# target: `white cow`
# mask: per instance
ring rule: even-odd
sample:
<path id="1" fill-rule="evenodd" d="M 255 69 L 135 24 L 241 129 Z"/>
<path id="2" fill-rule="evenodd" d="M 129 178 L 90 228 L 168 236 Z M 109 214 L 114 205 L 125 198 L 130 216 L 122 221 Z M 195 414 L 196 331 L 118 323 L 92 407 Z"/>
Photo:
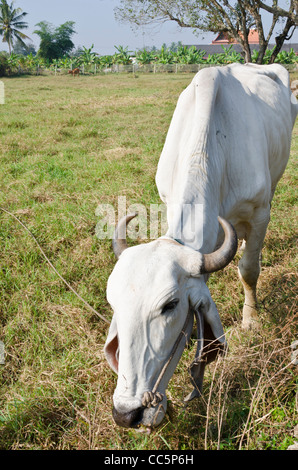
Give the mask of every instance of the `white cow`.
<path id="1" fill-rule="evenodd" d="M 165 391 L 191 333 L 195 317 L 198 331 L 198 345 L 196 357 L 190 368 L 194 389 L 187 399 L 195 398 L 201 391 L 205 364 L 213 360 L 218 352 L 225 347 L 224 332 L 217 309 L 206 284 L 209 273 L 223 268 L 232 260 L 237 248 L 237 236 L 245 241 L 245 248 L 239 264 L 239 272 L 245 293 L 245 302 L 243 310 L 243 326 L 249 327 L 256 319 L 256 285 L 260 270 L 259 259 L 270 215 L 270 204 L 277 184 L 286 166 L 290 150 L 292 129 L 298 110 L 296 99 L 291 95 L 288 72 L 280 65 L 261 66 L 236 64 L 223 67 L 208 68 L 200 71 L 179 98 L 158 165 L 156 180 L 161 198 L 167 205 L 168 230 L 165 236 L 149 243 L 128 248 L 125 239 L 125 226 L 134 215 L 128 216 L 118 224 L 113 244 L 118 261 L 108 281 L 107 298 L 114 312 L 105 348 L 106 359 L 118 376 L 117 386 L 113 397 L 113 415 L 117 424 L 128 427 L 146 426 L 150 429 L 159 425 L 165 415 L 167 403 Z"/>

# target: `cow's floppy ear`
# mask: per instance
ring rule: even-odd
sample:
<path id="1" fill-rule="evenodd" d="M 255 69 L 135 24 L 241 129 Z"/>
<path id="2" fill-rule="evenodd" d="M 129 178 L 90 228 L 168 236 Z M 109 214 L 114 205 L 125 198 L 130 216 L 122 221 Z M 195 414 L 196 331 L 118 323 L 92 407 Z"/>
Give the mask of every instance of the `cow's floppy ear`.
<path id="1" fill-rule="evenodd" d="M 114 372 L 118 373 L 118 366 L 119 350 L 119 346 L 117 332 L 117 327 L 115 318 L 113 316 L 108 335 L 105 344 L 104 349 L 104 353 L 108 362 L 110 366 Z"/>
<path id="2" fill-rule="evenodd" d="M 225 351 L 226 347 L 226 342 L 222 326 L 216 306 L 210 296 L 202 301 L 197 303 L 193 308 L 196 319 L 197 327 L 197 339 L 198 343 L 197 347 L 196 356 L 190 367 L 191 380 L 194 387 L 193 391 L 185 398 L 185 401 L 189 401 L 201 395 L 202 390 L 205 366 L 216 359 L 217 355 Z"/>

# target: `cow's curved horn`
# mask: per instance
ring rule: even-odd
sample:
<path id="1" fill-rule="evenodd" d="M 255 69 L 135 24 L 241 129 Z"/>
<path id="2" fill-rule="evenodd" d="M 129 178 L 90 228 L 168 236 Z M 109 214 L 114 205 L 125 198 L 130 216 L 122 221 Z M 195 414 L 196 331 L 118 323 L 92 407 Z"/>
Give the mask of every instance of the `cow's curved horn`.
<path id="1" fill-rule="evenodd" d="M 113 235 L 112 244 L 113 250 L 116 257 L 118 259 L 123 251 L 128 247 L 126 240 L 126 228 L 128 224 L 132 219 L 138 215 L 138 213 L 133 213 L 125 216 L 119 221 Z"/>
<path id="2" fill-rule="evenodd" d="M 221 217 L 217 217 L 224 231 L 225 237 L 224 241 L 222 245 L 219 249 L 212 253 L 203 255 L 203 264 L 201 270 L 202 274 L 206 274 L 214 272 L 222 269 L 230 263 L 234 257 L 236 253 L 238 244 L 237 235 L 235 230 L 231 223 Z"/>

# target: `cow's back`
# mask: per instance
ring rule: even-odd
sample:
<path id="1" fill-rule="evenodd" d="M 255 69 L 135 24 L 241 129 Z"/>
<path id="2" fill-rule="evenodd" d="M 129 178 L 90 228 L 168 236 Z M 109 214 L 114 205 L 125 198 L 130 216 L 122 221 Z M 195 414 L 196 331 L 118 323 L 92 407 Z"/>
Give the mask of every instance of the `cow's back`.
<path id="1" fill-rule="evenodd" d="M 215 219 L 219 213 L 237 224 L 238 219 L 249 218 L 252 210 L 257 206 L 265 206 L 269 204 L 274 192 L 275 187 L 284 170 L 288 160 L 290 150 L 292 129 L 297 113 L 297 103 L 290 90 L 288 72 L 280 65 L 265 66 L 233 64 L 229 66 L 204 69 L 197 74 L 191 83 L 181 94 L 175 110 L 158 166 L 156 180 L 161 198 L 170 206 L 177 203 L 202 204 L 209 219 Z M 168 223 L 177 216 L 168 209 Z"/>
<path id="2" fill-rule="evenodd" d="M 225 162 L 225 171 L 221 174 L 222 200 L 222 212 L 228 214 L 240 200 L 244 202 L 251 201 L 256 205 L 268 205 L 272 198 L 277 183 L 283 173 L 289 158 L 292 128 L 297 114 L 297 105 L 292 96 L 289 84 L 288 72 L 280 65 L 263 66 L 238 64 L 228 68 L 227 73 L 221 74 L 221 83 L 219 88 L 218 99 L 213 111 L 213 118 L 217 125 L 217 141 L 211 148 L 214 152 L 218 152 Z M 226 137 L 222 138 L 222 131 Z"/>

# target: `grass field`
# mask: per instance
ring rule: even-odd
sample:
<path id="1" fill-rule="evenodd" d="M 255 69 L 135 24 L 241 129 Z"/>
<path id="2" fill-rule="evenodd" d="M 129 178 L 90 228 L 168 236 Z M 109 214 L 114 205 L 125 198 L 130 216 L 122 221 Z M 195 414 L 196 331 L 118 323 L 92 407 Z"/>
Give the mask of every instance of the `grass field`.
<path id="1" fill-rule="evenodd" d="M 191 389 L 187 368 L 194 357 L 195 343 L 186 349 L 168 389 L 171 412 L 161 428 L 149 435 L 118 428 L 112 420 L 112 395 L 117 377 L 108 367 L 103 355 L 103 348 L 108 326 L 81 302 L 48 265 L 34 241 L 18 222 L 6 213 L 0 212 L 0 340 L 4 343 L 6 352 L 5 364 L 0 366 L 0 449 L 124 449 L 128 450 L 157 449 L 285 449 L 294 442 L 293 430 L 297 422 L 297 368 L 291 364 L 291 344 L 297 337 L 296 243 L 297 227 L 296 221 L 298 121 L 294 130 L 291 159 L 273 201 L 272 214 L 263 252 L 263 266 L 259 284 L 260 314 L 263 326 L 258 332 L 243 333 L 240 326 L 243 295 L 237 275 L 237 257 L 222 273 L 212 275 L 209 286 L 221 314 L 229 345 L 229 354 L 208 368 L 205 376 L 204 397 L 184 408 L 181 400 Z M 191 80 L 191 75 L 123 75 L 89 77 L 25 77 L 5 79 L 6 104 L 0 106 L 0 206 L 11 212 L 28 226 L 57 270 L 84 299 L 101 314 L 110 319 L 112 314 L 105 297 L 106 282 L 115 262 L 110 240 L 99 240 L 94 233 L 98 219 L 95 213 L 99 204 L 117 204 L 117 196 L 126 196 L 127 205 L 138 202 L 147 206 L 160 202 L 154 180 L 158 160 L 178 96 Z"/>

